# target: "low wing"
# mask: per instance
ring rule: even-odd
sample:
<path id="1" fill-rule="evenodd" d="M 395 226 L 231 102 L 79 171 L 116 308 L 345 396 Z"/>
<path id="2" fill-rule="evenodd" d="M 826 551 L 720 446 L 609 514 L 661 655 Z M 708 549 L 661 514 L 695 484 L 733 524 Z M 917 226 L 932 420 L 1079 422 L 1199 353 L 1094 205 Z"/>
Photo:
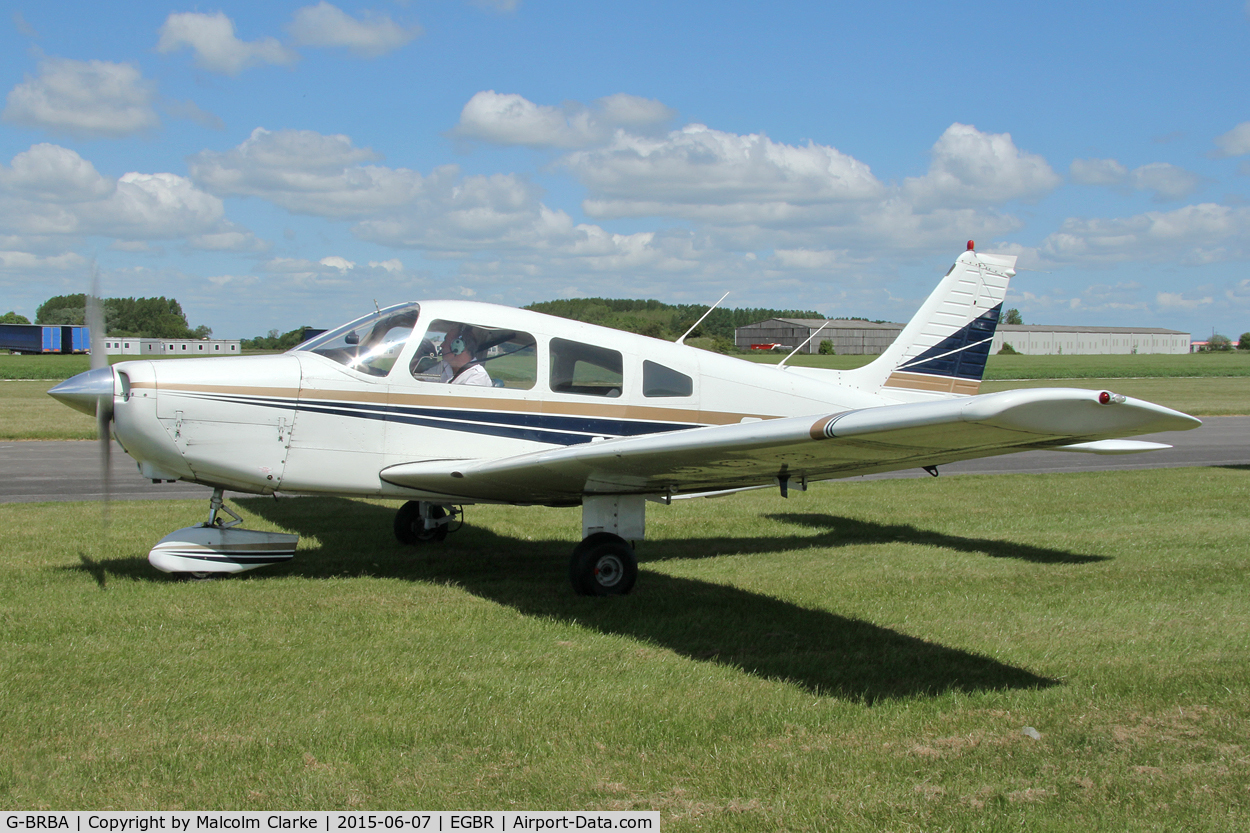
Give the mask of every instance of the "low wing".
<path id="1" fill-rule="evenodd" d="M 383 481 L 448 498 L 557 505 L 580 503 L 585 494 L 675 494 L 716 491 L 768 484 L 779 478 L 821 480 L 926 466 L 1029 450 L 1077 446 L 1069 450 L 1101 451 L 1115 446 L 1101 442 L 1113 438 L 1198 427 L 1199 419 L 1141 400 L 1078 389 L 1037 389 L 1012 391 L 929 403 L 901 404 L 831 414 L 706 427 L 557 448 L 503 459 L 415 462 L 390 467 L 380 472 Z"/>

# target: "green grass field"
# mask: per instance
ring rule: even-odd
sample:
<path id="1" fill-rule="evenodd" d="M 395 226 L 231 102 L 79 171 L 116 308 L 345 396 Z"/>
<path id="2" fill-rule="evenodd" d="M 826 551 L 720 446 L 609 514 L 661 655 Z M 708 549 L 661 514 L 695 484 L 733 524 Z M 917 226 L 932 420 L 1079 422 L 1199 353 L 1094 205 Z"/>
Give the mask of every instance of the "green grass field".
<path id="1" fill-rule="evenodd" d="M 333 499 L 239 500 L 248 527 L 292 530 L 304 536 L 295 562 L 239 578 L 191 584 L 172 582 L 146 565 L 146 550 L 167 531 L 202 519 L 203 501 L 114 503 L 108 533 L 100 533 L 98 507 L 82 504 L 0 505 L 0 805 L 7 809 L 333 809 L 659 809 L 665 830 L 1244 830 L 1250 821 L 1250 470 L 1212 468 L 1068 475 L 973 477 L 824 484 L 785 500 L 765 491 L 651 509 L 637 590 L 629 597 L 586 600 L 567 588 L 567 555 L 579 525 L 576 510 L 471 506 L 466 528 L 432 550 L 403 550 L 390 539 L 393 505 Z"/>
<path id="2" fill-rule="evenodd" d="M 62 355 L 58 354 L 36 355 L 13 355 L 0 351 L 0 380 L 63 380 L 90 369 L 90 357 L 86 355 Z M 154 356 L 144 357 L 115 355 L 108 357 L 110 364 L 133 360 L 171 360 L 181 358 L 212 358 L 208 356 Z M 244 355 L 273 354 L 283 351 L 244 351 Z"/>

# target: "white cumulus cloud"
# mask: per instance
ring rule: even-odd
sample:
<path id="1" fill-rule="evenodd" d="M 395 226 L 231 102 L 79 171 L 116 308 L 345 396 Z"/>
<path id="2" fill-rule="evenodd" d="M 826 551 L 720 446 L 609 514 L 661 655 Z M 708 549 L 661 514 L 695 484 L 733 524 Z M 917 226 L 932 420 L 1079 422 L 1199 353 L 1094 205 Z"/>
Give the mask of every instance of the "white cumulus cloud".
<path id="1" fill-rule="evenodd" d="M 292 65 L 298 60 L 298 55 L 273 37 L 267 37 L 254 41 L 243 41 L 236 36 L 234 22 L 222 12 L 211 14 L 187 12 L 170 14 L 160 29 L 157 50 L 165 55 L 188 47 L 194 52 L 197 65 L 206 70 L 235 75 L 250 67 L 265 64 Z"/>
<path id="2" fill-rule="evenodd" d="M 72 150 L 54 144 L 40 143 L 14 156 L 10 167 L 0 166 L 0 186 L 5 192 L 35 202 L 60 203 L 72 203 L 104 199 L 116 189 L 116 182 L 105 178 L 96 170 L 93 164 Z"/>
<path id="3" fill-rule="evenodd" d="M 38 76 L 28 76 L 9 93 L 2 116 L 5 122 L 83 137 L 120 137 L 156 127 L 160 121 L 152 105 L 154 89 L 135 65 L 96 60 L 86 61 L 47 57 L 40 60 Z"/>
<path id="4" fill-rule="evenodd" d="M 204 251 L 242 253 L 259 253 L 267 251 L 270 247 L 269 243 L 259 238 L 251 231 L 237 226 L 228 220 L 222 220 L 214 230 L 188 238 L 188 244 L 192 249 Z"/>
<path id="5" fill-rule="evenodd" d="M 1250 256 L 1250 208 L 1205 203 L 1187 206 L 1168 212 L 1149 212 L 1125 218 L 1069 219 L 1063 222 L 1059 230 L 1049 235 L 1037 250 L 1047 261 L 1092 264 L 1135 261 L 1201 264 L 1244 260 Z"/>
<path id="6" fill-rule="evenodd" d="M 136 241 L 186 239 L 192 248 L 226 251 L 261 251 L 268 245 L 226 219 L 221 199 L 197 187 L 190 179 L 171 173 L 129 172 L 115 179 L 102 176 L 91 163 L 72 150 L 44 142 L 16 155 L 8 166 L 0 164 L 0 242 L 7 233 L 31 246 L 38 245 L 53 249 L 67 245 L 67 238 L 102 236 L 133 245 Z"/>
<path id="7" fill-rule="evenodd" d="M 1186 298 L 1182 293 L 1158 292 L 1156 296 L 1156 304 L 1163 310 L 1177 309 L 1190 311 L 1214 303 L 1213 296 L 1204 296 L 1197 298 Z"/>
<path id="8" fill-rule="evenodd" d="M 274 131 L 257 128 L 243 143 L 226 152 L 204 151 L 189 159 L 188 169 L 192 179 L 207 190 L 220 196 L 253 196 L 265 199 L 296 213 L 339 218 L 363 217 L 410 202 L 422 187 L 423 177 L 415 171 L 360 164 L 377 160 L 377 154 L 366 148 L 356 148 L 347 136 L 319 134 L 313 131 L 282 130 Z"/>
<path id="9" fill-rule="evenodd" d="M 620 93 L 600 99 L 589 107 L 574 103 L 561 107 L 536 104 L 517 94 L 501 94 L 490 90 L 476 93 L 465 106 L 451 135 L 495 144 L 566 149 L 586 147 L 605 142 L 617 128 L 643 130 L 670 122 L 675 113 L 657 101 Z"/>
<path id="10" fill-rule="evenodd" d="M 884 190 L 867 165 L 830 147 L 810 143 L 803 147 L 777 143 L 762 134 L 738 135 L 714 130 L 696 123 L 657 139 L 619 132 L 606 147 L 569 154 L 563 161 L 592 192 L 584 207 L 592 216 L 640 216 L 660 214 L 678 216 L 718 214 L 730 218 L 766 221 L 797 206 L 861 201 L 882 197 Z"/>
<path id="11" fill-rule="evenodd" d="M 423 249 L 444 255 L 489 249 L 546 248 L 572 236 L 573 221 L 563 212 L 553 212 L 541 204 L 539 190 L 518 175 L 463 176 L 456 165 L 440 166 L 426 175 L 412 170 L 369 164 L 378 158 L 370 149 L 355 147 L 348 136 L 319 134 L 312 131 L 270 131 L 258 128 L 240 146 L 225 152 L 205 151 L 189 159 L 189 174 L 198 185 L 217 196 L 251 196 L 267 200 L 294 213 L 358 221 L 352 230 L 361 238 L 391 246 Z"/>
<path id="12" fill-rule="evenodd" d="M 354 18 L 333 5 L 323 0 L 317 4 L 298 9 L 294 14 L 288 29 L 296 45 L 320 47 L 342 47 L 361 57 L 376 57 L 398 49 L 420 35 L 422 31 L 419 26 L 402 26 L 396 23 L 387 14 L 366 13 L 362 19 Z"/>
<path id="13" fill-rule="evenodd" d="M 1043 157 L 1019 150 L 1008 133 L 990 134 L 979 131 L 974 126 L 955 123 L 950 126 L 933 146 L 930 170 L 923 177 L 906 179 L 904 191 L 920 210 L 938 206 L 951 207 L 989 205 L 1017 199 L 1038 199 L 1057 187 L 1061 181 Z"/>
<path id="14" fill-rule="evenodd" d="M 1215 143 L 1219 149 L 1216 153 L 1218 157 L 1236 156 L 1250 154 L 1250 120 L 1239 124 L 1230 131 L 1216 138 Z"/>
<path id="15" fill-rule="evenodd" d="M 1161 202 L 1180 200 L 1191 196 L 1203 186 L 1204 180 L 1201 176 L 1168 163 L 1159 162 L 1146 164 L 1131 171 L 1115 159 L 1077 159 L 1070 165 L 1070 174 L 1074 182 L 1084 185 L 1105 186 L 1126 193 L 1136 190 L 1150 192 L 1154 201 Z"/>
<path id="16" fill-rule="evenodd" d="M 1123 164 L 1113 159 L 1075 159 L 1070 166 L 1070 175 L 1076 184 L 1114 187 L 1121 186 L 1126 182 L 1129 176 L 1129 171 Z"/>

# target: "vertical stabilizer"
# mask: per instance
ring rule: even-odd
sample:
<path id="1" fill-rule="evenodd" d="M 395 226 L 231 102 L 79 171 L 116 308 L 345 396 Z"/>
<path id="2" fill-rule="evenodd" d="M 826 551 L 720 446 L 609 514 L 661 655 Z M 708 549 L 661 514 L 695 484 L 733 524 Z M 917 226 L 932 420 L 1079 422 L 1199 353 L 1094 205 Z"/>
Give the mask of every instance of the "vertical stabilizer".
<path id="1" fill-rule="evenodd" d="M 844 379 L 863 389 L 879 389 L 884 393 L 923 392 L 939 394 L 974 394 L 978 392 L 1010 278 L 1014 276 L 1015 256 L 979 253 L 970 249 L 959 257 L 938 286 L 895 341 L 881 356 L 865 367 L 844 373 Z"/>

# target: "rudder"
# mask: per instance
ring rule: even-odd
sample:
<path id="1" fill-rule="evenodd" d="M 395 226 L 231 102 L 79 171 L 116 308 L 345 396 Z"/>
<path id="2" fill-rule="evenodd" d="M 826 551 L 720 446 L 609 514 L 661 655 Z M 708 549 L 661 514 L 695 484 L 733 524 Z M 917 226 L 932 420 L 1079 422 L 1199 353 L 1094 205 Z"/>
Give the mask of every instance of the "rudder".
<path id="1" fill-rule="evenodd" d="M 878 389 L 883 392 L 972 395 L 978 392 L 1010 279 L 1014 274 L 1015 256 L 978 253 L 971 248 L 959 257 L 943 279 L 891 346 L 868 366 L 844 373 L 846 380 L 864 389 Z"/>

